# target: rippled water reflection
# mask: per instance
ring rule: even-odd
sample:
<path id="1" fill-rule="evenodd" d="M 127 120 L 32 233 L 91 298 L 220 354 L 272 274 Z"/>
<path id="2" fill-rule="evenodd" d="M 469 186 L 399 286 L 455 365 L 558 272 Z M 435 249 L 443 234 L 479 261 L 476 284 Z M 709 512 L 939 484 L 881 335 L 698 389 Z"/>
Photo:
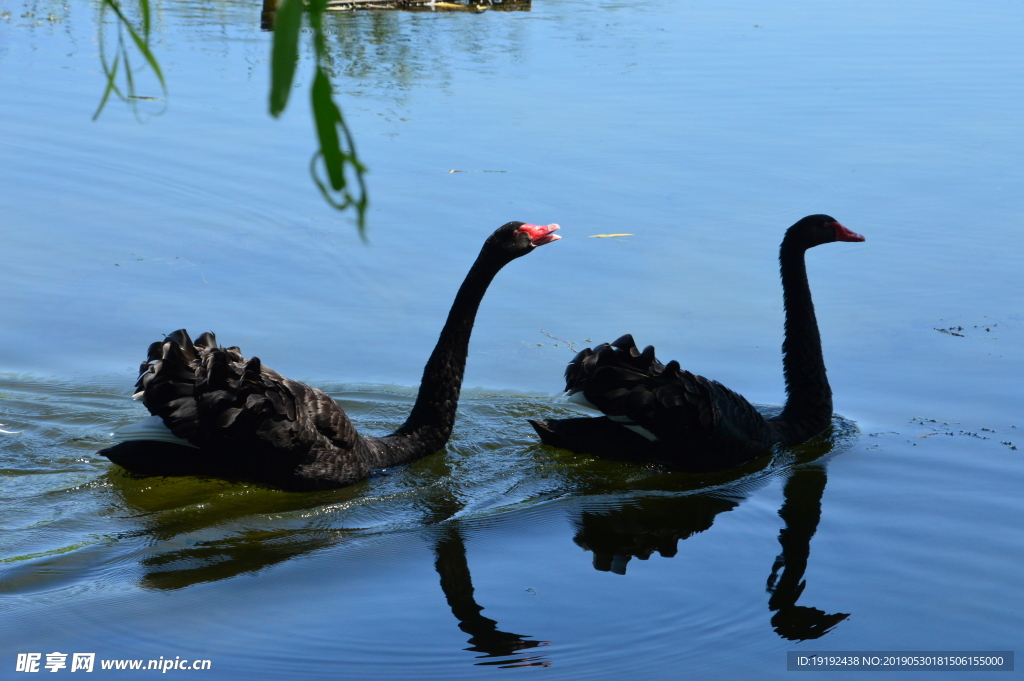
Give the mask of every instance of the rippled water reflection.
<path id="1" fill-rule="evenodd" d="M 559 518 L 577 529 L 573 542 L 593 554 L 594 569 L 624 575 L 631 557 L 676 556 L 678 543 L 711 528 L 718 514 L 732 511 L 776 478 L 785 477 L 784 508 L 804 507 L 787 515 L 781 554 L 771 569 L 769 609 L 777 612 L 771 623 L 782 636 L 796 640 L 815 638 L 844 617 L 797 604 L 810 540 L 816 528 L 825 478 L 825 459 L 853 445 L 859 436 L 854 425 L 838 419 L 831 438 L 749 464 L 743 471 L 696 476 L 597 461 L 537 446 L 525 418 L 568 408 L 549 399 L 471 392 L 449 451 L 343 490 L 292 494 L 261 486 L 191 478 L 134 478 L 92 454 L 108 440 L 98 433 L 140 416 L 140 406 L 99 387 L 88 389 L 9 376 L 2 384 L 7 426 L 21 430 L 5 433 L 6 469 L 0 496 L 18 511 L 6 514 L 3 547 L 4 579 L 0 586 L 9 610 L 23 615 L 46 604 L 56 608 L 70 604 L 69 597 L 118 612 L 125 595 L 141 591 L 172 591 L 221 582 L 228 600 L 240 597 L 248 587 L 230 580 L 266 573 L 267 568 L 300 558 L 337 561 L 367 545 L 418 543 L 430 557 L 454 626 L 467 635 L 465 650 L 475 653 L 483 666 L 551 665 L 551 656 L 538 649 L 552 642 L 510 632 L 485 614 L 476 599 L 466 547 L 467 538 L 503 526 L 509 518 L 542 517 L 545 525 Z M 337 387 L 330 390 L 364 430 L 391 429 L 400 423 L 412 400 L 412 390 L 377 386 Z M 445 620 L 443 608 L 427 616 Z"/>
<path id="2" fill-rule="evenodd" d="M 211 658 L 214 678 L 480 678 L 510 666 L 565 678 L 783 677 L 786 650 L 1008 650 L 1021 644 L 1024 330 L 1022 208 L 1021 8 L 1011 3 L 708 5 L 535 0 L 531 12 L 336 16 L 330 22 L 338 90 L 370 173 L 370 246 L 321 201 L 306 172 L 313 144 L 301 72 L 292 106 L 280 122 L 265 114 L 268 40 L 250 3 L 167 1 L 156 6 L 155 47 L 170 84 L 163 115 L 112 106 L 90 123 L 100 92 L 92 6 L 0 0 L 0 256 L 0 669 L 11 669 L 16 652 L 91 651 L 104 658 Z M 196 479 L 133 479 L 94 455 L 114 429 L 142 414 L 128 396 L 146 345 L 175 328 L 207 329 L 287 375 L 326 388 L 367 432 L 383 434 L 402 422 L 451 297 L 485 235 L 509 219 L 562 223 L 563 240 L 501 272 L 480 310 L 455 437 L 444 452 L 344 490 L 294 495 L 255 485 Z M 572 413 L 555 395 L 571 349 L 633 333 L 637 341 L 764 404 L 781 404 L 781 304 L 775 251 L 784 228 L 803 215 L 824 210 L 868 238 L 856 249 L 829 244 L 809 254 L 808 265 L 838 414 L 833 437 L 728 474 L 689 476 L 579 457 L 540 446 L 525 419 Z"/>

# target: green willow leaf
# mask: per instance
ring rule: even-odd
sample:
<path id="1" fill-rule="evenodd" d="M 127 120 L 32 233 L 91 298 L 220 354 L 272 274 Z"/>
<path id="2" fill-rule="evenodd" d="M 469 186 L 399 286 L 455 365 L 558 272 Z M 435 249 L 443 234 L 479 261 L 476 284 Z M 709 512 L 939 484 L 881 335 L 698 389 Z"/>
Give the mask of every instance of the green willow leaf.
<path id="1" fill-rule="evenodd" d="M 283 112 L 287 104 L 295 71 L 298 63 L 298 48 L 303 12 L 303 0 L 280 0 L 274 21 L 274 29 L 271 62 L 270 114 L 276 118 Z"/>
<path id="2" fill-rule="evenodd" d="M 312 89 L 312 107 L 322 153 L 332 188 L 337 192 L 345 188 L 344 165 L 346 154 L 341 150 L 337 127 L 341 117 L 340 111 L 333 100 L 331 84 L 323 69 L 318 65 Z"/>
<path id="3" fill-rule="evenodd" d="M 311 88 L 311 102 L 319 146 L 311 161 L 311 176 L 326 200 L 338 210 L 355 209 L 359 234 L 365 240 L 365 225 L 368 202 L 364 168 L 356 153 L 354 139 L 334 98 L 332 84 L 327 69 L 331 62 L 323 22 L 328 0 L 307 0 L 316 66 L 314 82 Z M 162 72 L 149 44 L 152 24 L 151 0 L 136 0 L 140 22 L 137 26 L 123 12 L 120 0 L 99 0 L 99 49 L 106 85 L 93 119 L 98 118 L 112 94 L 129 103 L 135 112 L 136 84 L 130 58 L 130 48 L 133 44 L 156 76 L 166 96 L 167 88 Z M 287 105 L 299 59 L 299 46 L 306 0 L 280 0 L 274 18 L 274 32 L 271 53 L 271 79 L 269 108 L 272 116 L 279 117 Z M 107 52 L 104 39 L 107 23 L 104 18 L 109 10 L 116 16 L 117 49 L 111 61 Z M 123 89 L 118 87 L 118 78 L 123 79 Z M 326 181 L 321 178 L 321 170 L 326 172 Z"/>
<path id="4" fill-rule="evenodd" d="M 134 111 L 135 83 L 130 63 L 128 46 L 125 42 L 124 33 L 127 32 L 136 48 L 143 56 L 156 76 L 165 96 L 167 92 L 166 83 L 158 63 L 149 46 L 149 38 L 152 20 L 149 0 L 138 0 L 142 21 L 141 32 L 123 12 L 118 0 L 102 0 L 100 6 L 99 33 L 99 47 L 101 64 L 107 81 L 105 90 L 92 120 L 97 119 L 113 93 L 120 99 L 131 104 Z M 108 10 L 116 15 L 117 49 L 113 62 L 109 62 L 105 48 L 105 15 Z M 119 67 L 123 61 L 124 66 L 125 92 L 121 91 L 116 84 Z"/>
<path id="5" fill-rule="evenodd" d="M 128 27 L 129 33 L 135 43 L 138 50 L 145 58 L 157 77 L 162 86 L 166 89 L 165 81 L 158 63 L 148 46 L 147 42 L 142 39 L 130 25 Z"/>
<path id="6" fill-rule="evenodd" d="M 311 92 L 311 101 L 314 119 L 321 148 L 311 160 L 311 173 L 315 182 L 328 202 L 337 209 L 342 210 L 352 207 L 356 208 L 358 229 L 361 237 L 365 240 L 365 220 L 368 203 L 364 175 L 366 169 L 357 158 L 353 139 L 339 108 L 333 100 L 332 88 L 330 80 L 323 68 L 318 65 Z M 354 171 L 358 186 L 358 195 L 353 195 L 346 174 L 349 170 Z M 323 182 L 317 172 L 317 161 L 322 159 L 327 175 L 327 184 Z M 341 194 L 340 200 L 334 197 Z"/>
<path id="7" fill-rule="evenodd" d="M 325 199 L 336 209 L 343 210 L 353 207 L 356 212 L 358 230 L 361 238 L 366 241 L 365 224 L 368 201 L 365 180 L 366 169 L 358 159 L 353 138 L 339 106 L 334 101 L 332 84 L 325 66 L 330 65 L 331 57 L 327 49 L 327 42 L 323 24 L 323 17 L 327 9 L 327 0 L 308 0 L 308 13 L 316 58 L 316 71 L 311 93 L 311 103 L 321 149 L 312 158 L 310 168 L 312 177 Z M 349 177 L 353 173 L 358 187 L 357 195 L 352 193 Z M 327 174 L 327 183 L 323 181 L 318 172 L 320 160 Z"/>
<path id="8" fill-rule="evenodd" d="M 116 0 L 104 0 L 104 4 L 113 10 L 123 26 L 129 33 L 138 50 L 142 53 L 153 70 L 161 84 L 166 91 L 165 82 L 159 65 L 149 48 L 148 44 L 150 21 L 148 0 L 139 0 L 143 16 L 144 38 L 140 36 L 131 22 L 122 12 Z"/>
<path id="9" fill-rule="evenodd" d="M 313 33 L 314 46 L 318 62 L 323 62 L 329 59 L 326 47 L 326 40 L 323 29 L 323 16 L 327 7 L 327 0 L 308 0 L 308 14 Z"/>
<path id="10" fill-rule="evenodd" d="M 116 85 L 116 77 L 120 62 L 120 55 L 116 55 L 113 64 L 109 65 L 105 60 L 102 61 L 107 83 L 105 90 L 98 107 L 93 116 L 92 120 L 96 121 L 106 104 L 109 98 L 111 93 L 115 93 L 119 98 L 124 99 L 124 97 Z"/>

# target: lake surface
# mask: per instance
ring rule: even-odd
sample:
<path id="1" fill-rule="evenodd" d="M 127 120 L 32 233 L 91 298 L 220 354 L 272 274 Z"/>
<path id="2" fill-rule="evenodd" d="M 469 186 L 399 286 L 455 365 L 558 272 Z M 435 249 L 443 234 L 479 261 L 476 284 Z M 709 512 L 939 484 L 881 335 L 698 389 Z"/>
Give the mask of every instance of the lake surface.
<path id="1" fill-rule="evenodd" d="M 0 0 L 0 588 L 0 678 L 14 677 L 17 653 L 94 652 L 98 659 L 210 659 L 204 679 L 458 679 L 540 674 L 548 678 L 784 678 L 787 651 L 1020 651 L 1024 640 L 1024 124 L 1024 5 L 1018 2 L 701 3 L 534 0 L 531 12 L 355 14 L 329 19 L 338 97 L 370 174 L 369 244 L 362 244 L 350 218 L 326 206 L 307 174 L 315 143 L 307 104 L 312 62 L 303 58 L 288 111 L 279 121 L 266 114 L 269 42 L 255 3 L 158 1 L 152 46 L 167 78 L 168 94 L 140 70 L 137 112 L 115 100 L 92 122 L 103 87 L 94 3 Z M 454 438 L 444 452 L 344 490 L 298 494 L 247 484 L 194 479 L 131 478 L 94 452 L 112 442 L 110 431 L 145 414 L 129 396 L 147 344 L 180 327 L 205 332 L 335 396 L 365 433 L 383 434 L 402 422 L 455 290 L 487 234 L 508 220 L 561 224 L 563 239 L 502 270 L 479 311 Z M 694 476 L 596 460 L 541 446 L 525 419 L 575 413 L 558 396 L 571 351 L 626 334 L 763 405 L 783 403 L 777 247 L 786 226 L 817 211 L 829 213 L 868 241 L 815 248 L 807 258 L 837 415 L 833 435 L 730 473 Z M 147 672 L 97 671 L 100 676 L 148 678 Z"/>

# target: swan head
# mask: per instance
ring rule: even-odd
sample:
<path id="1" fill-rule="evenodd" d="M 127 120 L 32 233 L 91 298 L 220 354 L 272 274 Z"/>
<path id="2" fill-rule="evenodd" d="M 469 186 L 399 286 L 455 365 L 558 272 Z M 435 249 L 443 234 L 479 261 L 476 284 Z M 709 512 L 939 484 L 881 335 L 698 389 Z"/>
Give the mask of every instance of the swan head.
<path id="1" fill-rule="evenodd" d="M 789 228 L 783 243 L 805 248 L 809 248 L 826 243 L 838 241 L 855 242 L 865 242 L 865 237 L 845 227 L 832 217 L 824 214 L 817 214 L 805 217 Z"/>
<path id="2" fill-rule="evenodd" d="M 507 223 L 492 234 L 487 243 L 489 247 L 497 248 L 507 257 L 513 259 L 528 254 L 539 246 L 558 240 L 562 237 L 554 233 L 559 229 L 559 225 L 553 224 L 543 226 L 515 221 Z"/>

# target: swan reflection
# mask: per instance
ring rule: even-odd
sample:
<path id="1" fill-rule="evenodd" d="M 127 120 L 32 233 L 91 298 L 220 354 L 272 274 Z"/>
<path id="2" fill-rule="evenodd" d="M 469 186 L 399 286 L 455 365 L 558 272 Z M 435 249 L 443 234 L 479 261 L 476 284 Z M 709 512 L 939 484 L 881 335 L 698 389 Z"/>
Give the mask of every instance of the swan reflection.
<path id="1" fill-rule="evenodd" d="M 520 651 L 549 644 L 545 641 L 527 640 L 527 636 L 500 631 L 497 622 L 482 615 L 483 607 L 476 603 L 461 527 L 457 521 L 443 524 L 434 547 L 436 557 L 435 566 L 440 578 L 441 587 L 454 616 L 458 619 L 460 629 L 471 636 L 468 640 L 470 647 L 465 650 L 483 653 L 482 657 L 509 657 Z M 495 665 L 505 667 L 536 666 L 549 666 L 549 662 L 539 656 L 517 658 L 513 661 L 501 660 L 476 663 L 480 665 Z"/>
<path id="2" fill-rule="evenodd" d="M 252 574 L 301 556 L 344 548 L 348 542 L 400 529 L 426 540 L 437 577 L 422 576 L 440 587 L 451 615 L 437 613 L 444 627 L 457 627 L 465 635 L 460 648 L 476 656 L 475 664 L 508 667 L 550 665 L 546 641 L 501 627 L 501 615 L 478 602 L 466 546 L 470 537 L 487 533 L 466 505 L 493 498 L 485 495 L 474 501 L 468 493 L 482 462 L 467 454 L 426 458 L 410 468 L 343 489 L 289 494 L 268 488 L 195 478 L 136 479 L 112 472 L 100 488 L 110 493 L 106 515 L 123 528 L 117 539 L 122 564 L 130 564 L 141 588 L 167 591 Z M 594 568 L 624 575 L 632 558 L 645 559 L 656 553 L 669 558 L 679 552 L 679 542 L 711 529 L 719 515 L 734 510 L 777 476 L 784 476 L 779 556 L 766 572 L 771 625 L 779 636 L 792 640 L 817 639 L 847 617 L 800 604 L 812 538 L 821 518 L 821 502 L 827 479 L 824 458 L 854 435 L 855 428 L 836 421 L 841 432 L 810 446 L 781 452 L 772 460 L 749 466 L 740 473 L 691 476 L 600 464 L 577 467 L 556 462 L 548 470 L 546 497 L 561 496 L 575 525 L 575 542 L 593 553 Z M 523 479 L 540 479 L 536 471 Z"/>
<path id="3" fill-rule="evenodd" d="M 600 510 L 583 511 L 576 521 L 575 543 L 593 554 L 594 569 L 624 575 L 631 558 L 647 560 L 655 551 L 663 557 L 674 557 L 678 550 L 678 542 L 710 529 L 719 514 L 733 510 L 756 488 L 766 484 L 767 478 L 752 486 L 722 488 L 707 492 L 689 493 L 679 496 L 643 496 Z M 827 614 L 820 609 L 796 604 L 807 584 L 804 578 L 810 552 L 810 542 L 815 533 L 821 517 L 821 501 L 827 480 L 824 462 L 816 462 L 791 468 L 783 489 L 784 502 L 778 512 L 784 523 L 778 537 L 782 550 L 773 563 L 767 583 L 768 607 L 772 613 L 771 624 L 778 636 L 795 641 L 816 639 L 826 634 L 850 615 L 846 613 Z"/>
<path id="4" fill-rule="evenodd" d="M 803 579 L 810 552 L 810 542 L 821 518 L 821 500 L 827 480 L 824 465 L 812 465 L 792 470 L 784 488 L 784 502 L 778 513 L 785 523 L 779 534 L 781 552 L 775 560 L 767 585 L 769 609 L 775 613 L 770 621 L 774 629 L 781 637 L 791 640 L 807 640 L 821 637 L 850 615 L 846 613 L 827 614 L 818 608 L 795 605 L 807 584 Z"/>
<path id="5" fill-rule="evenodd" d="M 119 499 L 118 508 L 141 527 L 120 536 L 121 542 L 137 541 L 136 560 L 143 573 L 138 584 L 147 589 L 174 590 L 258 572 L 268 567 L 366 535 L 364 530 L 309 526 L 312 509 L 352 510 L 373 494 L 364 485 L 313 493 L 283 493 L 270 489 L 195 478 L 140 479 L 114 473 L 107 476 Z M 423 471 L 417 481 L 422 485 L 416 505 L 416 521 L 431 542 L 441 589 L 460 630 L 469 635 L 466 649 L 488 659 L 474 664 L 506 667 L 549 666 L 550 662 L 541 655 L 523 655 L 522 651 L 548 645 L 549 641 L 531 640 L 529 636 L 501 630 L 497 621 L 481 614 L 485 608 L 477 603 L 465 545 L 465 531 L 461 521 L 453 517 L 463 509 L 463 503 L 450 486 L 435 483 L 451 478 L 452 470 L 442 458 Z M 276 529 L 264 529 L 271 521 Z"/>

